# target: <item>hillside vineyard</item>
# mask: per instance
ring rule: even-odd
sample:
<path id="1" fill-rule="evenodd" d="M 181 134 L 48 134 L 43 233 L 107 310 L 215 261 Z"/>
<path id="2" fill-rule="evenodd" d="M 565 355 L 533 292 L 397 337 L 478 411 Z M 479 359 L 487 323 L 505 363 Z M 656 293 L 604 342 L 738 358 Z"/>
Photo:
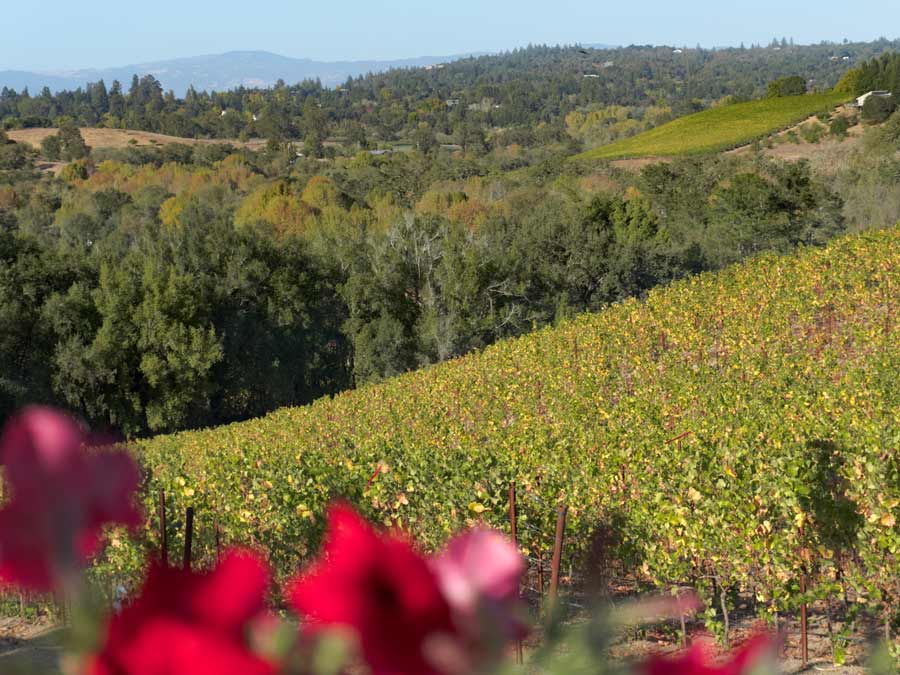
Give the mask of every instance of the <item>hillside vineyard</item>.
<path id="1" fill-rule="evenodd" d="M 829 93 L 827 94 L 777 97 L 715 108 L 677 119 L 633 137 L 623 139 L 579 155 L 580 159 L 613 159 L 629 157 L 664 156 L 676 156 L 726 151 L 768 136 L 818 113 L 828 114 L 834 107 L 849 98 L 846 93 Z"/>
<path id="2" fill-rule="evenodd" d="M 708 596 L 715 586 L 751 592 L 760 606 L 773 613 L 791 609 L 799 599 L 799 575 L 807 575 L 811 591 L 822 598 L 846 593 L 880 613 L 895 610 L 900 536 L 895 526 L 900 500 L 900 389 L 895 370 L 900 358 L 900 227 L 838 239 L 824 249 L 802 249 L 789 256 L 764 255 L 714 274 L 704 274 L 650 292 L 645 301 L 630 300 L 460 359 L 300 408 L 284 409 L 257 420 L 209 430 L 158 437 L 133 446 L 147 472 L 146 509 L 153 513 L 157 489 L 164 488 L 178 510 L 192 504 L 207 522 L 217 519 L 223 541 L 257 546 L 269 553 L 282 579 L 315 550 L 324 526 L 320 516 L 330 499 L 347 497 L 384 525 L 403 525 L 428 546 L 437 547 L 451 532 L 480 520 L 505 528 L 508 483 L 515 481 L 519 489 L 520 543 L 529 554 L 551 547 L 556 503 L 569 505 L 569 545 L 573 556 L 586 552 L 599 525 L 616 548 L 611 557 L 654 586 L 690 585 Z M 95 572 L 132 571 L 137 551 L 122 544 Z M 202 559 L 216 555 L 212 526 L 204 526 L 194 544 Z"/>

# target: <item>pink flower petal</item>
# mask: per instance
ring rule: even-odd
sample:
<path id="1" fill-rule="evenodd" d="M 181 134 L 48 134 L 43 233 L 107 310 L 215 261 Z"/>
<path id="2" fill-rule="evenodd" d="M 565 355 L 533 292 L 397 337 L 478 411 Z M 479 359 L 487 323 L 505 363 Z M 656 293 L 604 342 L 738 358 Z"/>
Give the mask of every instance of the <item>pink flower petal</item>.
<path id="1" fill-rule="evenodd" d="M 464 611 L 472 611 L 480 598 L 484 598 L 499 602 L 513 599 L 517 596 L 518 585 L 525 568 L 524 561 L 515 546 L 502 534 L 486 528 L 478 528 L 452 539 L 443 552 L 432 562 L 445 594 L 453 606 Z"/>

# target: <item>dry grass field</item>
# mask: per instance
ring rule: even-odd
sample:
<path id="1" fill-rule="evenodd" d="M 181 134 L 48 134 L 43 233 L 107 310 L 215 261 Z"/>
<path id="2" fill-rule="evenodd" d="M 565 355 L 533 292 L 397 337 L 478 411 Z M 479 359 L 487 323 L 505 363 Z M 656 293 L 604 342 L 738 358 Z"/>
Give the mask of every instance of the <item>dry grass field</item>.
<path id="1" fill-rule="evenodd" d="M 254 139 L 245 143 L 232 139 L 194 139 L 171 136 L 149 132 L 129 130 L 85 127 L 80 129 L 82 135 L 87 145 L 93 148 L 125 148 L 131 145 L 141 146 L 175 144 L 197 145 L 225 143 L 257 150 L 267 143 L 264 139 Z M 32 128 L 28 129 L 9 130 L 8 135 L 11 140 L 38 148 L 43 139 L 57 132 L 56 128 Z"/>

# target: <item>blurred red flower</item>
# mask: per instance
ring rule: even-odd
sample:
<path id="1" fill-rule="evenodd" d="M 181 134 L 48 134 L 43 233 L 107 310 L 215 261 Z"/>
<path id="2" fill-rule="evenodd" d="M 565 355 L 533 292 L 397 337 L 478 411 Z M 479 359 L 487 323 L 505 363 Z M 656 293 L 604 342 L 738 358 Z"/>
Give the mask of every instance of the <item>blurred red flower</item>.
<path id="1" fill-rule="evenodd" d="M 0 462 L 4 466 L 10 499 L 0 512 L 0 579 L 37 591 L 47 591 L 57 588 L 98 550 L 102 526 L 116 524 L 135 527 L 141 523 L 141 514 L 131 500 L 139 482 L 139 472 L 132 458 L 123 451 L 89 451 L 85 446 L 91 442 L 89 436 L 68 416 L 49 408 L 33 407 L 26 409 L 7 423 L 0 438 Z"/>
<path id="2" fill-rule="evenodd" d="M 292 582 L 287 598 L 292 607 L 309 619 L 313 629 L 317 626 L 347 626 L 356 630 L 365 659 L 375 675 L 425 675 L 438 672 L 424 654 L 427 640 L 454 635 L 450 611 L 428 562 L 405 540 L 393 535 L 378 535 L 350 506 L 338 505 L 330 509 L 328 530 L 321 558 Z"/>
<path id="3" fill-rule="evenodd" d="M 768 635 L 760 634 L 750 639 L 734 652 L 727 661 L 718 664 L 714 663 L 712 649 L 706 643 L 696 643 L 676 658 L 653 657 L 641 668 L 644 675 L 743 675 L 758 665 L 765 656 L 772 653 L 773 641 Z"/>
<path id="4" fill-rule="evenodd" d="M 153 565 L 138 597 L 110 620 L 103 647 L 88 663 L 87 675 L 270 675 L 276 668 L 249 650 L 247 634 L 251 620 L 262 617 L 265 610 L 265 595 L 269 582 L 268 568 L 257 556 L 247 551 L 236 550 L 228 553 L 214 571 L 196 572 Z"/>

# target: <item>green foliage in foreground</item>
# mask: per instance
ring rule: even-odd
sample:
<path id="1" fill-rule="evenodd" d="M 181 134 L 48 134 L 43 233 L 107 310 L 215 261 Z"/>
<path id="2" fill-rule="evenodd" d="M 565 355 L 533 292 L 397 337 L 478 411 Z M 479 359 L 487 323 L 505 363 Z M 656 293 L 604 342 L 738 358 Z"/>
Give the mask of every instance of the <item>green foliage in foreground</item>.
<path id="1" fill-rule="evenodd" d="M 519 339 L 504 341 L 476 354 L 300 408 L 284 409 L 260 419 L 204 431 L 162 436 L 141 443 L 134 449 L 147 472 L 146 508 L 155 516 L 156 489 L 165 487 L 173 515 L 195 505 L 199 530 L 193 546 L 205 562 L 215 555 L 213 517 L 217 517 L 223 541 L 265 548 L 282 578 L 313 553 L 321 535 L 324 508 L 334 498 L 347 498 L 378 522 L 407 526 L 428 546 L 435 546 L 456 530 L 480 520 L 505 528 L 508 484 L 518 483 L 521 546 L 532 553 L 552 547 L 556 503 L 570 505 L 567 552 L 586 552 L 598 527 L 605 533 L 606 554 L 656 586 L 687 582 L 708 591 L 711 577 L 722 590 L 748 589 L 769 612 L 789 610 L 797 600 L 800 570 L 806 567 L 812 595 L 842 597 L 843 592 L 891 616 L 897 603 L 900 494 L 900 226 L 886 230 L 843 238 L 823 249 L 804 249 L 791 256 L 765 255 L 715 274 L 705 274 L 650 292 L 645 301 L 630 300 Z M 98 571 L 131 572 L 140 552 L 119 541 Z M 180 544 L 177 517 L 171 519 L 173 546 Z M 148 545 L 155 546 L 154 517 L 148 522 Z"/>
<path id="2" fill-rule="evenodd" d="M 849 98 L 847 94 L 827 93 L 798 96 L 773 97 L 749 102 L 722 106 L 677 119 L 654 129 L 578 155 L 575 159 L 615 159 L 633 157 L 664 157 L 723 151 L 741 146 L 795 124 L 814 114 L 831 109 Z"/>

